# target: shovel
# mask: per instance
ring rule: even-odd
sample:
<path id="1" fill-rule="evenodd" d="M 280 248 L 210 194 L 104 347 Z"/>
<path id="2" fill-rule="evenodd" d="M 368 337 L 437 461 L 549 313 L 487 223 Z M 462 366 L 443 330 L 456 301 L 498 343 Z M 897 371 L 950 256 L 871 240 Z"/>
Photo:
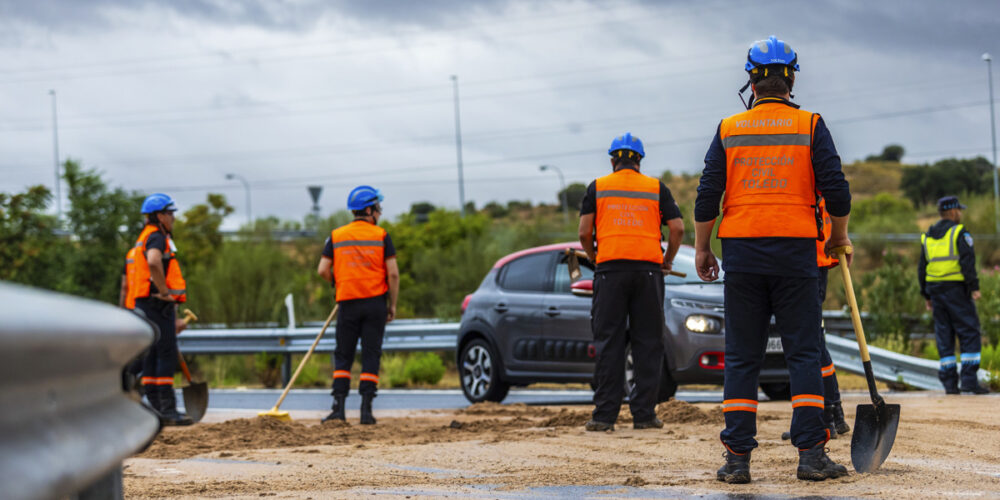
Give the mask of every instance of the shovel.
<path id="1" fill-rule="evenodd" d="M 178 349 L 178 360 L 182 371 L 189 385 L 182 388 L 183 399 L 186 412 L 191 419 L 196 423 L 200 421 L 206 413 L 208 406 L 208 388 L 206 382 L 193 383 L 189 369 L 180 351 Z M 183 323 L 188 324 L 198 320 L 197 316 L 190 310 L 185 310 L 184 314 Z"/>
<path id="2" fill-rule="evenodd" d="M 850 246 L 833 248 L 833 252 L 838 255 L 853 324 L 871 398 L 873 404 L 861 404 L 857 406 L 851 448 L 852 463 L 857 472 L 864 473 L 872 472 L 879 468 L 891 451 L 898 428 L 901 408 L 899 404 L 887 404 L 877 391 L 870 358 L 849 270 L 845 256 L 853 251 Z"/>
<path id="3" fill-rule="evenodd" d="M 290 414 L 286 411 L 279 411 L 280 406 L 292 387 L 303 368 L 316 348 L 320 340 L 328 327 L 336 315 L 340 304 L 336 304 L 322 328 L 309 349 L 299 364 L 276 403 L 271 410 L 258 413 L 258 417 L 268 418 L 272 418 L 283 421 L 291 421 Z"/>

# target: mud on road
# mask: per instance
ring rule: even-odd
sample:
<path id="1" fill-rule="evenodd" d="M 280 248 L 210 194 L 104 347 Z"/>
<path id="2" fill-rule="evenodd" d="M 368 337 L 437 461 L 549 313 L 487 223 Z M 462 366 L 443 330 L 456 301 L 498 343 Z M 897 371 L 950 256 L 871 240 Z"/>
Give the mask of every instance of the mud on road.
<path id="1" fill-rule="evenodd" d="M 323 424 L 313 421 L 282 422 L 254 418 L 165 430 L 145 453 L 126 461 L 125 480 L 127 498 L 351 498 L 360 496 L 520 498 L 546 496 L 652 497 L 657 498 L 735 493 L 805 496 L 938 498 L 948 496 L 1000 498 L 1000 397 L 906 395 L 889 397 L 902 405 L 901 427 L 892 453 L 879 472 L 816 483 L 795 480 L 796 451 L 779 436 L 790 425 L 791 409 L 788 403 L 761 403 L 758 416 L 760 448 L 753 452 L 751 485 L 727 485 L 714 480 L 723 449 L 717 438 L 724 418 L 718 405 L 672 401 L 659 405 L 657 413 L 667 424 L 662 430 L 632 430 L 628 410 L 623 408 L 616 432 L 593 433 L 582 430 L 590 408 L 481 404 L 457 411 L 419 412 L 406 417 L 380 418 L 378 425 Z M 829 442 L 831 457 L 849 466 L 849 438 Z M 854 405 L 865 400 L 855 399 L 844 402 L 852 424 Z"/>

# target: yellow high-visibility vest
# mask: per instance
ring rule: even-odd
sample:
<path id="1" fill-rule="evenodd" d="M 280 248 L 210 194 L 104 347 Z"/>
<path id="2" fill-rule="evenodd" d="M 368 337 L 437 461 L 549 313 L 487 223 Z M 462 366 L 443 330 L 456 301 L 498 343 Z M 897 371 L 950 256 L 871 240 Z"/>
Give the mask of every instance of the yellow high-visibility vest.
<path id="1" fill-rule="evenodd" d="M 963 228 L 963 224 L 957 224 L 948 230 L 942 238 L 937 239 L 929 237 L 926 233 L 921 236 L 921 241 L 927 262 L 926 271 L 926 282 L 957 281 L 965 281 L 961 269 L 957 247 L 958 238 Z"/>

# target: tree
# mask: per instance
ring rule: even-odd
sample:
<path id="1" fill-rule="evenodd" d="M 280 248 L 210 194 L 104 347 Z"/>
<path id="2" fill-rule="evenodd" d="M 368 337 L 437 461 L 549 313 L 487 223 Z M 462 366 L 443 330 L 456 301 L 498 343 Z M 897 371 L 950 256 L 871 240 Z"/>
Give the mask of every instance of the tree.
<path id="1" fill-rule="evenodd" d="M 182 218 L 174 228 L 174 234 L 179 246 L 178 255 L 182 264 L 187 268 L 191 269 L 212 264 L 216 253 L 223 243 L 222 234 L 219 229 L 225 217 L 233 212 L 234 208 L 228 204 L 224 194 L 208 193 L 205 204 L 195 205 L 185 211 Z"/>
<path id="2" fill-rule="evenodd" d="M 32 186 L 24 193 L 10 194 L 0 193 L 0 279 L 44 288 L 55 289 L 60 279 L 61 260 L 66 246 L 65 241 L 57 237 L 54 232 L 57 225 L 55 217 L 44 213 L 52 195 L 44 185 Z"/>
<path id="3" fill-rule="evenodd" d="M 951 158 L 940 160 L 932 165 L 917 166 L 904 168 L 900 183 L 900 187 L 906 197 L 910 199 L 917 206 L 927 204 L 947 195 L 978 194 L 987 192 L 992 184 L 990 177 L 992 174 L 990 162 L 981 156 L 971 159 L 963 159 Z"/>
<path id="4" fill-rule="evenodd" d="M 84 170 L 76 161 L 68 160 L 64 164 L 64 177 L 69 187 L 68 196 L 72 206 L 67 213 L 69 228 L 73 235 L 75 244 L 66 253 L 67 266 L 64 270 L 60 290 L 74 294 L 117 304 L 126 251 L 133 245 L 144 224 L 140 210 L 144 195 L 137 192 L 129 192 L 119 188 L 110 189 L 96 170 Z"/>
<path id="5" fill-rule="evenodd" d="M 884 147 L 884 148 L 880 155 L 869 155 L 864 161 L 871 162 L 879 161 L 884 162 L 899 163 L 906 152 L 903 146 L 896 144 L 891 144 Z"/>
<path id="6" fill-rule="evenodd" d="M 578 210 L 582 200 L 585 195 L 587 188 L 587 186 L 581 183 L 572 183 L 563 190 L 559 191 L 558 198 L 561 202 L 563 193 L 566 192 L 566 197 L 567 209 L 570 211 Z"/>

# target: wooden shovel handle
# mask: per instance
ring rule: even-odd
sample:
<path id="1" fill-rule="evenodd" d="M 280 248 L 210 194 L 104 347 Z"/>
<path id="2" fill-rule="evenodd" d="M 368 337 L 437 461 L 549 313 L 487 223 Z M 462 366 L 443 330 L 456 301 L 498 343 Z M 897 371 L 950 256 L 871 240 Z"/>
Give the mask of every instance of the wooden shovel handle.
<path id="1" fill-rule="evenodd" d="M 862 362 L 870 362 L 870 356 L 868 350 L 860 314 L 857 303 L 852 280 L 848 266 L 846 264 L 846 255 L 852 253 L 853 249 L 847 245 L 840 247 L 835 247 L 833 250 L 837 255 L 841 263 L 840 267 L 845 285 L 845 291 L 856 337 L 859 347 Z"/>

